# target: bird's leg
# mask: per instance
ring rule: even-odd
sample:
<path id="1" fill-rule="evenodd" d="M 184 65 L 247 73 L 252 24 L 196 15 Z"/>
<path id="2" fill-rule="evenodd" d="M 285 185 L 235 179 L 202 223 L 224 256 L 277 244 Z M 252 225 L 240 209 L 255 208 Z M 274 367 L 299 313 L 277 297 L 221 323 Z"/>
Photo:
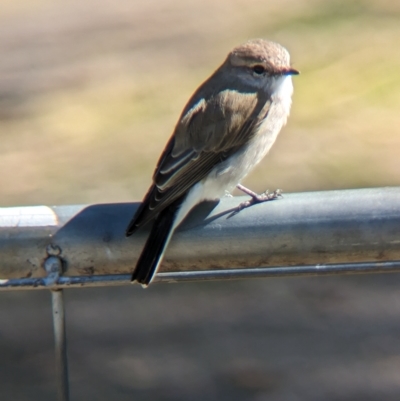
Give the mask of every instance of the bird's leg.
<path id="1" fill-rule="evenodd" d="M 263 202 L 277 199 L 282 196 L 282 191 L 279 189 L 275 190 L 273 193 L 269 193 L 269 190 L 267 190 L 263 193 L 262 194 L 258 194 L 254 192 L 240 184 L 238 184 L 236 188 L 245 193 L 251 197 L 251 199 L 247 201 L 242 202 L 238 207 L 238 211 L 255 204 Z"/>

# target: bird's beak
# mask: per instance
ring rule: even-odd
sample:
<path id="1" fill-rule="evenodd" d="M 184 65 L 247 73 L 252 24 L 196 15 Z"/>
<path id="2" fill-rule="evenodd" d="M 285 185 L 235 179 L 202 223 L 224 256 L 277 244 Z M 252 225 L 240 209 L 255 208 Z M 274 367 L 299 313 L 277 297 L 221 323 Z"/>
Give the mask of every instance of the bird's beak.
<path id="1" fill-rule="evenodd" d="M 299 75 L 300 73 L 299 71 L 293 68 L 291 68 L 287 69 L 284 73 L 284 75 Z"/>

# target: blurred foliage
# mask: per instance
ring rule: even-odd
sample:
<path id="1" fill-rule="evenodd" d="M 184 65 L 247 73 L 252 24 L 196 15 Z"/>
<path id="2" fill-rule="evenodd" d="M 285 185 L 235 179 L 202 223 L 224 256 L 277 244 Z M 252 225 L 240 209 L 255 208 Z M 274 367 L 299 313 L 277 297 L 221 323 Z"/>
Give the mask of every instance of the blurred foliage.
<path id="1" fill-rule="evenodd" d="M 400 112 L 400 53 L 398 49 L 400 33 L 400 3 L 391 1 L 291 0 L 268 2 L 259 0 L 203 1 L 166 0 L 162 1 L 96 0 L 59 2 L 19 0 L 0 4 L 0 169 L 0 205 L 91 203 L 139 200 L 148 187 L 155 164 L 185 103 L 195 89 L 224 59 L 230 48 L 252 37 L 263 37 L 282 43 L 291 53 L 293 65 L 303 73 L 296 80 L 292 116 L 269 155 L 245 182 L 256 190 L 282 188 L 284 192 L 370 186 L 400 185 Z"/>

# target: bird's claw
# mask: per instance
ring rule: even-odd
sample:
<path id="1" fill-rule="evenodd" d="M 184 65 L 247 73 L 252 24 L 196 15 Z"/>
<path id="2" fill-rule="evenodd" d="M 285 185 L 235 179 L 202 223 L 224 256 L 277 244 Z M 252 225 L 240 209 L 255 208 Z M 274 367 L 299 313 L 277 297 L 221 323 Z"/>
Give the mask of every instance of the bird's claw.
<path id="1" fill-rule="evenodd" d="M 277 198 L 283 197 L 281 189 L 278 189 L 271 193 L 267 190 L 261 194 L 257 194 L 251 195 L 250 199 L 239 204 L 237 207 L 236 213 L 246 208 L 255 204 L 264 202 L 279 199 Z"/>

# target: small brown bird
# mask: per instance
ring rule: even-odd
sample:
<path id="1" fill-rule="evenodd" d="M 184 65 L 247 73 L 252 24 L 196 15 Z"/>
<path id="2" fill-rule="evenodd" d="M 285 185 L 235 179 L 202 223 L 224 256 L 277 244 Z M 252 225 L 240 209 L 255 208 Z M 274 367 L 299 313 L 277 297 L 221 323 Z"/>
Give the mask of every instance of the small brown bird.
<path id="1" fill-rule="evenodd" d="M 267 153 L 275 141 L 289 114 L 293 89 L 291 75 L 298 75 L 298 71 L 291 67 L 289 52 L 277 43 L 261 39 L 255 39 L 238 46 L 231 51 L 224 62 L 196 91 L 182 112 L 174 131 L 159 160 L 153 176 L 153 182 L 144 199 L 127 228 L 126 235 L 130 237 L 137 229 L 154 219 L 151 231 L 132 276 L 132 281 L 136 280 L 144 286 L 150 284 L 158 269 L 168 244 L 174 231 L 193 207 L 204 200 L 220 198 L 227 190 L 231 190 L 236 186 L 253 198 L 246 205 L 275 198 L 277 194 L 258 195 L 242 186 L 240 182 Z"/>

